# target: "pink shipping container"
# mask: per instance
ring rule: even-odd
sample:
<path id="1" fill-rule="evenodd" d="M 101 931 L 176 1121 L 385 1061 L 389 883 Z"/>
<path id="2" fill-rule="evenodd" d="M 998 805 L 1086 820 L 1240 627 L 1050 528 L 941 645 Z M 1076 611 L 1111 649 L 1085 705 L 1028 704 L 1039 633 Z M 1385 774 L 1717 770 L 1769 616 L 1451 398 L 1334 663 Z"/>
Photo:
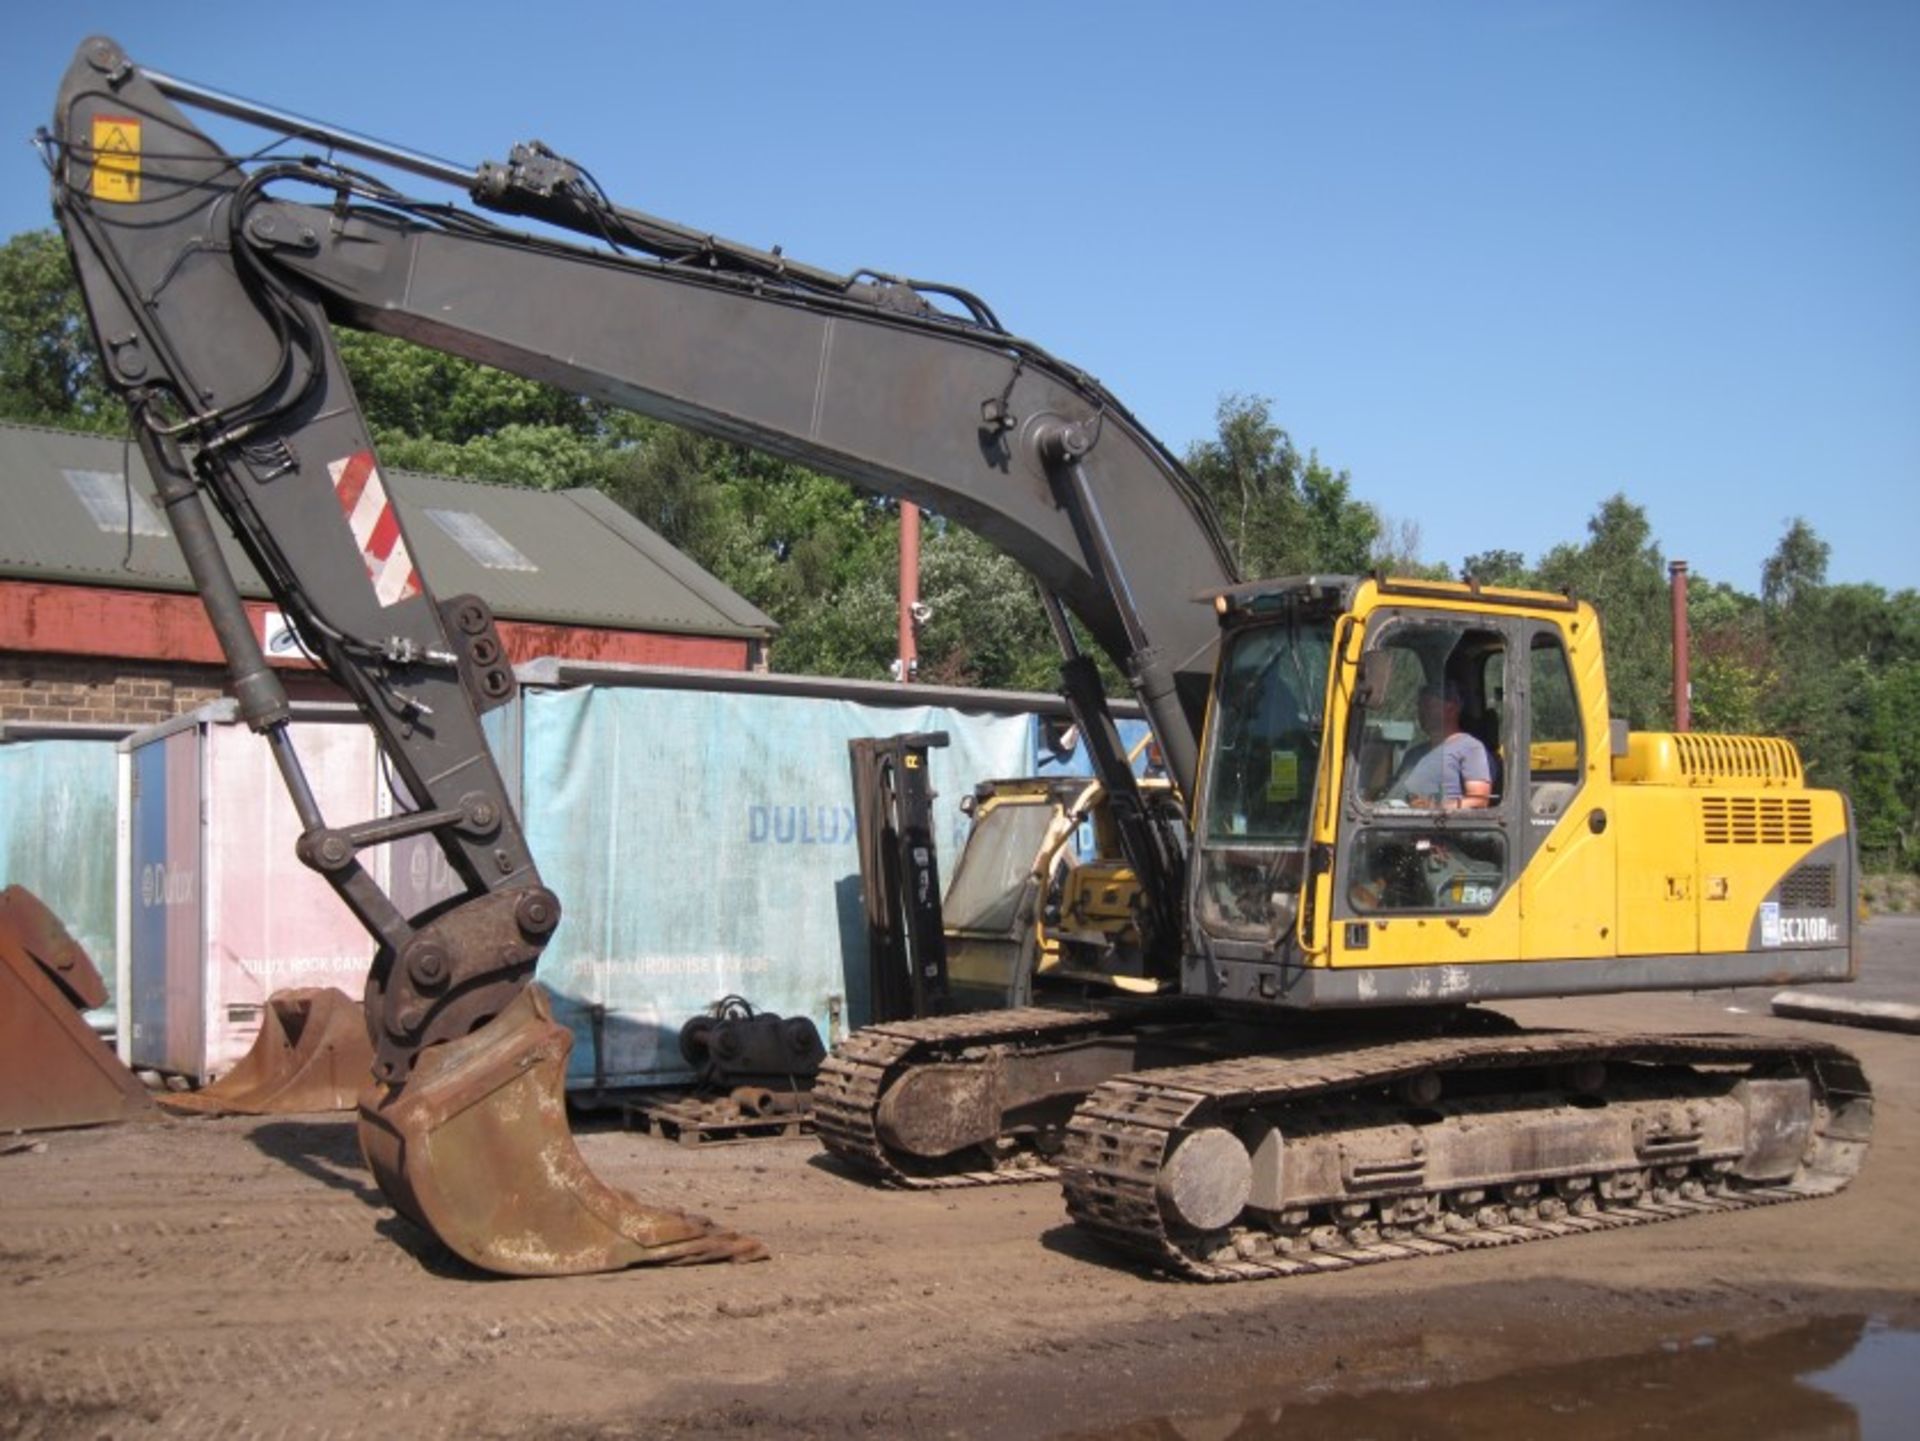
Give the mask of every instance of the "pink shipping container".
<path id="1" fill-rule="evenodd" d="M 122 1054 L 131 1064 L 206 1082 L 229 1070 L 253 1044 L 269 994 L 290 987 L 335 986 L 358 999 L 372 958 L 372 941 L 326 883 L 299 863 L 293 849 L 300 827 L 266 743 L 239 721 L 232 702 L 217 702 L 121 742 L 122 884 L 116 955 L 122 1001 Z M 292 735 L 316 798 L 330 822 L 345 823 L 389 812 L 372 735 L 350 706 L 296 707 Z M 386 884 L 387 853 L 378 847 L 361 858 L 378 881 Z"/>

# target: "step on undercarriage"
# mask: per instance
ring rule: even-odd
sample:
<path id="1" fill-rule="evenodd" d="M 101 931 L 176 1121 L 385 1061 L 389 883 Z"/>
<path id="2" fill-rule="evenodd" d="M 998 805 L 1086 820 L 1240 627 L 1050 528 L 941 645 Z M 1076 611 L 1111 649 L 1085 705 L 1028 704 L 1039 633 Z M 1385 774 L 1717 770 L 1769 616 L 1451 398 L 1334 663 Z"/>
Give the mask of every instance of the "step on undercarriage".
<path id="1" fill-rule="evenodd" d="M 1833 1194 L 1855 1176 L 1870 1140 L 1871 1091 L 1855 1057 L 1823 1042 L 1728 1036 L 1674 1037 L 1531 1031 L 1509 1036 L 1457 1037 L 1244 1058 L 1109 1079 L 1076 1108 L 1059 1165 L 1073 1220 L 1125 1254 L 1177 1275 L 1213 1282 L 1287 1276 L 1570 1235 Z"/>

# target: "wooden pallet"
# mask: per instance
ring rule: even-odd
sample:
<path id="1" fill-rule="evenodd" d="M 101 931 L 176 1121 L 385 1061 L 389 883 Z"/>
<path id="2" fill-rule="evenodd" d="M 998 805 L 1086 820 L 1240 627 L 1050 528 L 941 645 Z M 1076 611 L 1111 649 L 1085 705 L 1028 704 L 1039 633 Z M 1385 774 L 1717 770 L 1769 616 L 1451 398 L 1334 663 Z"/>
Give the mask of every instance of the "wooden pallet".
<path id="1" fill-rule="evenodd" d="M 813 1134 L 814 1126 L 810 1109 L 767 1116 L 743 1116 L 725 1097 L 704 1097 L 691 1093 L 669 1093 L 620 1104 L 625 1127 L 689 1146 L 734 1143 Z"/>

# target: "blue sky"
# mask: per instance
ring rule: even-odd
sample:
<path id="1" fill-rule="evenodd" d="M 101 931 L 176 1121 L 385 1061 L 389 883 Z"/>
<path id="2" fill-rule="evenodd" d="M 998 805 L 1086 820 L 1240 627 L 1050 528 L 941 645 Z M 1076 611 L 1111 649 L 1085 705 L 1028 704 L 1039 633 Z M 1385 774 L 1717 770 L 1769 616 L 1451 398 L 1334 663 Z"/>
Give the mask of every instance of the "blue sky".
<path id="1" fill-rule="evenodd" d="M 619 202 L 841 270 L 864 266 L 961 284 L 986 297 L 1009 327 L 1097 374 L 1176 450 L 1209 433 L 1223 393 L 1264 394 L 1298 443 L 1351 472 L 1357 493 L 1420 530 L 1425 558 L 1450 562 L 1494 546 L 1528 554 L 1579 536 L 1600 500 L 1618 490 L 1646 508 L 1666 554 L 1750 590 L 1790 516 L 1805 515 L 1832 546 L 1831 578 L 1920 586 L 1920 3 L 1895 3 L 1174 4 L 583 4 L 166 3 L 9 6 L 0 65 L 0 236 L 47 223 L 46 184 L 26 137 L 46 119 L 60 74 L 85 33 L 109 32 L 152 67 L 453 159 L 478 162 L 534 135 L 588 164 Z"/>

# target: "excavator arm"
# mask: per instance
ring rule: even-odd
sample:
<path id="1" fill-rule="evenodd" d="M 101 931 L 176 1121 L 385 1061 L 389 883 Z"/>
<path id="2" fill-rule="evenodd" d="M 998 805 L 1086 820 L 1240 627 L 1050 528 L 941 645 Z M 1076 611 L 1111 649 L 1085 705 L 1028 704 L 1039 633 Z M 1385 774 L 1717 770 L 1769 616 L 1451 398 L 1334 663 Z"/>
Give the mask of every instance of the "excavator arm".
<path id="1" fill-rule="evenodd" d="M 552 1044 L 500 1048 L 504 1027 L 523 1040 L 549 1022 L 522 993 L 561 910 L 541 881 L 481 732 L 479 712 L 512 696 L 513 679 L 487 607 L 473 596 L 437 601 L 413 560 L 329 328 L 333 323 L 397 336 L 788 458 L 874 491 L 909 498 L 979 532 L 1034 573 L 1064 650 L 1064 681 L 1115 799 L 1127 850 L 1170 935 L 1178 907 L 1180 844 L 1140 803 L 1068 612 L 1119 665 L 1143 702 L 1176 781 L 1189 796 L 1216 638 L 1212 614 L 1193 599 L 1234 579 L 1208 506 L 1174 460 L 1096 381 L 1003 330 L 988 308 L 966 292 L 872 275 L 838 276 L 613 206 L 585 171 L 536 144 L 469 171 L 137 68 L 110 39 L 83 43 L 61 87 L 49 148 L 55 203 L 111 383 L 130 403 L 135 433 L 224 652 L 245 717 L 270 743 L 303 825 L 300 858 L 327 878 L 379 944 L 367 998 L 380 1093 L 362 1109 L 362 1142 L 389 1197 L 470 1259 L 499 1270 L 559 1270 L 744 1255 L 752 1245 L 646 1217 L 612 1229 L 647 1233 L 636 1245 L 551 1246 L 552 1216 L 517 1231 L 537 1241 L 503 1248 L 499 1216 L 451 1216 L 447 1138 L 500 1076 L 552 1069 Z M 263 656 L 215 537 L 215 510 L 238 539 L 309 649 L 361 707 L 417 809 L 395 818 L 337 825 L 319 812 L 291 741 L 286 694 Z M 427 832 L 443 847 L 465 893 L 421 916 L 403 916 L 359 861 L 369 847 Z M 475 203 L 592 237 L 592 244 L 511 230 L 460 207 L 417 200 L 333 158 L 345 152 L 467 188 Z M 176 99 L 325 146 L 329 157 L 230 156 L 186 117 Z M 596 1215 L 610 1204 L 573 1156 L 572 1204 Z M 474 1134 L 465 1149 L 529 1152 L 549 1143 Z"/>

